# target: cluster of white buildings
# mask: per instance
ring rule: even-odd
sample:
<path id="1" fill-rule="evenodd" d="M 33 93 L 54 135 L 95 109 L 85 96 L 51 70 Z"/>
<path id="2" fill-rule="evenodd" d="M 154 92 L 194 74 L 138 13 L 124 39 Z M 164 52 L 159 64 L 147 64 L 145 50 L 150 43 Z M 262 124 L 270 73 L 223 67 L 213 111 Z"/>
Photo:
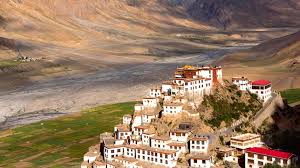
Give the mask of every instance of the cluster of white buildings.
<path id="1" fill-rule="evenodd" d="M 262 168 L 267 164 L 277 164 L 281 166 L 282 167 L 287 167 L 293 165 L 291 164 L 296 164 L 298 157 L 294 154 L 278 150 L 275 150 L 271 149 L 264 145 L 264 144 L 261 140 L 261 136 L 256 134 L 253 134 L 247 133 L 245 134 L 240 135 L 233 137 L 231 137 L 230 146 L 230 147 L 235 149 L 236 150 L 235 155 L 230 155 L 233 156 L 237 156 L 243 154 L 245 157 L 245 168 Z M 233 158 L 229 158 L 227 159 L 231 159 Z"/>
<path id="2" fill-rule="evenodd" d="M 257 95 L 259 99 L 261 99 L 264 103 L 268 101 L 272 96 L 272 91 L 271 89 L 272 85 L 270 81 L 266 80 L 261 80 L 251 81 L 244 77 L 233 77 L 232 80 L 233 83 L 238 86 L 238 88 L 242 91 L 248 91 Z"/>
<path id="3" fill-rule="evenodd" d="M 141 103 L 134 105 L 134 115 L 124 115 L 122 123 L 114 127 L 114 133 L 103 136 L 99 145 L 90 148 L 89 152 L 84 155 L 84 160 L 81 166 L 83 168 L 114 168 L 123 167 L 134 168 L 157 167 L 178 167 L 179 161 L 186 163 L 183 167 L 194 167 L 209 168 L 214 166 L 213 158 L 209 150 L 210 140 L 209 136 L 203 136 L 192 132 L 192 125 L 185 123 L 180 124 L 177 129 L 171 130 L 166 134 L 160 135 L 151 127 L 151 123 L 163 116 L 179 116 L 179 114 L 186 114 L 191 117 L 200 117 L 196 110 L 197 103 L 200 103 L 204 95 L 211 93 L 211 90 L 214 85 L 222 84 L 222 68 L 209 66 L 196 67 L 192 66 L 185 66 L 181 68 L 177 68 L 174 77 L 170 80 L 162 83 L 161 87 L 150 89 L 149 94 L 142 99 Z M 249 148 L 254 147 L 261 143 L 260 138 L 250 134 L 243 137 L 233 137 L 231 140 L 231 148 L 219 151 L 225 161 L 237 162 L 237 151 L 240 150 L 247 154 Z M 255 82 L 251 82 L 243 78 L 234 78 L 233 83 L 237 85 L 241 90 L 248 90 L 256 94 L 265 101 L 268 97 L 270 92 L 264 92 L 271 90 L 271 84 L 261 81 Z M 251 137 L 249 141 L 248 135 Z"/>

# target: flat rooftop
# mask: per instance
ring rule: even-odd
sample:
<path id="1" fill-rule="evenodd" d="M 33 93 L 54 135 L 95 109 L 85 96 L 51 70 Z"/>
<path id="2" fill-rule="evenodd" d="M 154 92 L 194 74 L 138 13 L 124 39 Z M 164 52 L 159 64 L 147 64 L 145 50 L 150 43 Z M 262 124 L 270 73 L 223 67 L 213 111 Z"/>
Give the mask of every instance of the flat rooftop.
<path id="1" fill-rule="evenodd" d="M 247 134 L 242 134 L 237 136 L 231 137 L 231 140 L 244 141 L 252 140 L 253 139 L 258 138 L 261 136 L 257 134 L 245 133 Z"/>

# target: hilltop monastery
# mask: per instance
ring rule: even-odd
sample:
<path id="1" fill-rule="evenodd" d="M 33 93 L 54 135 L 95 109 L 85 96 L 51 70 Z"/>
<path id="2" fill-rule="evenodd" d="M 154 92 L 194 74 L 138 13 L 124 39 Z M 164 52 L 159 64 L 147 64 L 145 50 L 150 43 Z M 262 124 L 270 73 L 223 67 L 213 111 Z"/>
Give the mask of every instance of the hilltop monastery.
<path id="1" fill-rule="evenodd" d="M 89 151 L 84 156 L 84 160 L 81 165 L 81 168 L 113 168 L 126 167 L 130 168 L 161 167 L 178 167 L 178 163 L 187 163 L 185 167 L 200 167 L 207 168 L 214 167 L 214 159 L 210 153 L 209 148 L 211 141 L 210 137 L 192 131 L 193 125 L 188 122 L 180 123 L 176 129 L 170 130 L 167 135 L 159 136 L 149 126 L 152 122 L 164 116 L 175 116 L 184 113 L 191 117 L 199 117 L 199 113 L 195 109 L 201 102 L 204 95 L 211 94 L 213 86 L 223 84 L 222 73 L 222 67 L 204 66 L 199 67 L 193 66 L 185 66 L 176 69 L 174 76 L 171 80 L 163 82 L 161 87 L 150 89 L 148 95 L 142 99 L 141 103 L 134 106 L 134 115 L 123 115 L 123 122 L 114 127 L 114 133 L 109 133 L 101 134 L 100 139 L 100 144 L 90 147 Z M 256 158 L 246 162 L 248 167 L 268 162 L 269 157 L 279 162 L 283 165 L 287 165 L 293 162 L 293 155 L 283 155 L 286 157 L 279 157 L 281 153 L 271 152 L 266 149 L 260 148 L 261 144 L 260 135 L 246 134 L 232 138 L 231 148 L 219 149 L 217 151 L 224 160 L 237 163 L 237 153 L 246 153 L 246 159 L 252 157 Z M 242 91 L 249 91 L 256 94 L 264 102 L 268 101 L 271 97 L 271 82 L 264 80 L 260 80 L 252 82 L 243 77 L 236 77 L 231 80 Z M 257 160 L 256 155 L 267 157 L 265 162 Z M 243 146 L 244 142 L 248 146 Z M 275 154 L 274 156 L 268 156 Z"/>

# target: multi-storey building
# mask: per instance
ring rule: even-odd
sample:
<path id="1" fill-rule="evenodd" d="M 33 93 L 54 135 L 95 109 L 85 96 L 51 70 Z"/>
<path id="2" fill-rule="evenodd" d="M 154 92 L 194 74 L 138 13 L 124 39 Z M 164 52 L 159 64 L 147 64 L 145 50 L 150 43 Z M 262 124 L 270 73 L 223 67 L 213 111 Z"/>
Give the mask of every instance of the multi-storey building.
<path id="1" fill-rule="evenodd" d="M 123 118 L 123 124 L 130 125 L 132 120 L 132 115 L 124 115 Z"/>
<path id="2" fill-rule="evenodd" d="M 169 167 L 175 167 L 178 158 L 175 150 L 166 150 L 154 148 L 152 148 L 148 146 L 138 146 L 136 149 L 136 159 L 149 162 L 152 163 Z"/>
<path id="3" fill-rule="evenodd" d="M 170 102 L 165 102 L 163 106 L 163 115 L 175 115 L 179 113 L 183 112 L 183 105 L 182 103 Z"/>
<path id="4" fill-rule="evenodd" d="M 251 92 L 257 94 L 259 98 L 265 102 L 269 100 L 272 96 L 272 92 L 271 87 L 272 86 L 270 81 L 264 80 L 259 80 L 252 82 L 251 86 L 252 84 Z"/>
<path id="5" fill-rule="evenodd" d="M 287 167 L 291 165 L 296 163 L 298 159 L 294 154 L 277 150 L 265 149 L 267 148 L 253 147 L 255 148 L 250 148 L 246 150 L 245 157 L 245 168 L 263 168 L 267 163 L 272 164 L 274 163 L 279 165 L 282 167 Z"/>
<path id="6" fill-rule="evenodd" d="M 218 148 L 217 150 L 216 148 L 217 156 L 218 158 L 222 158 L 223 160 L 224 161 L 238 163 L 238 153 L 236 149 L 232 148 Z"/>
<path id="7" fill-rule="evenodd" d="M 171 138 L 168 136 L 158 136 L 154 135 L 156 136 L 150 137 L 150 147 L 154 148 L 167 149 L 168 149 L 167 146 L 168 143 L 171 143 Z"/>
<path id="8" fill-rule="evenodd" d="M 132 131 L 130 129 L 129 125 L 122 124 L 118 124 L 120 125 L 116 125 L 114 128 L 115 134 L 116 139 L 127 139 L 132 135 Z"/>
<path id="9" fill-rule="evenodd" d="M 242 77 L 233 77 L 232 80 L 233 84 L 237 85 L 238 89 L 242 91 L 249 91 L 257 95 L 259 99 L 261 99 L 264 103 L 268 101 L 272 96 L 272 91 L 271 89 L 272 85 L 270 81 L 264 80 L 257 80 L 252 82 L 247 79 L 248 78 Z"/>
<path id="10" fill-rule="evenodd" d="M 146 131 L 142 134 L 142 138 L 140 139 L 142 139 L 142 143 L 143 145 L 147 145 L 150 146 L 150 138 L 156 135 L 155 134 L 155 133 L 147 131 Z"/>
<path id="11" fill-rule="evenodd" d="M 152 97 L 156 98 L 161 97 L 162 93 L 162 88 L 161 87 L 159 88 L 151 88 L 149 92 L 149 96 Z"/>
<path id="12" fill-rule="evenodd" d="M 99 155 L 101 154 L 97 151 L 91 151 L 87 152 L 84 156 L 84 161 L 88 163 L 94 163 L 92 162 L 96 161 L 97 157 L 101 156 Z"/>
<path id="13" fill-rule="evenodd" d="M 147 97 L 143 98 L 143 104 L 144 108 L 156 108 L 159 102 L 158 98 L 152 97 Z"/>
<path id="14" fill-rule="evenodd" d="M 104 157 L 105 161 L 111 161 L 116 157 L 121 156 L 123 155 L 123 151 L 124 147 L 123 145 L 105 145 L 104 148 Z"/>
<path id="15" fill-rule="evenodd" d="M 147 131 L 148 131 L 149 125 L 138 125 L 140 126 L 135 126 L 133 130 L 133 134 L 135 135 L 139 135 L 140 136 Z"/>
<path id="16" fill-rule="evenodd" d="M 185 142 L 185 143 L 188 142 L 188 138 L 191 133 L 191 131 L 190 130 L 176 129 L 175 130 L 171 130 L 169 134 L 170 137 L 172 141 Z"/>
<path id="17" fill-rule="evenodd" d="M 189 163 L 190 167 L 195 168 L 210 168 L 212 165 L 212 157 L 210 155 L 198 153 L 199 154 L 193 154 L 190 156 Z"/>
<path id="18" fill-rule="evenodd" d="M 192 137 L 189 142 L 190 151 L 191 153 L 195 152 L 198 153 L 196 152 L 203 153 L 207 153 L 209 145 L 209 139 L 206 137 Z"/>
<path id="19" fill-rule="evenodd" d="M 240 135 L 232 137 L 231 136 L 230 145 L 230 146 L 239 150 L 243 151 L 248 148 L 257 147 L 261 146 L 262 144 L 261 140 L 261 136 L 256 134 L 253 134 L 248 133 Z"/>
<path id="20" fill-rule="evenodd" d="M 242 77 L 233 77 L 232 80 L 233 84 L 238 85 L 236 86 L 240 89 L 238 90 L 245 91 L 251 91 L 252 85 L 251 86 L 251 81 L 248 80 L 248 78 Z"/>

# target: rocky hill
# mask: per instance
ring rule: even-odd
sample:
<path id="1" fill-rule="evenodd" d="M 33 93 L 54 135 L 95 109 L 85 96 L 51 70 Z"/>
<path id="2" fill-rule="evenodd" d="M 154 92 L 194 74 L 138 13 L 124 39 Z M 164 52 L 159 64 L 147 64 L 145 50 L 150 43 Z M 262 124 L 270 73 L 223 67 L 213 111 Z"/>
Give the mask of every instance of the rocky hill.
<path id="1" fill-rule="evenodd" d="M 300 26 L 300 2 L 297 0 L 237 0 L 182 0 L 184 1 L 188 1 L 190 2 L 187 9 L 188 12 L 192 17 L 204 22 L 206 22 L 219 27 L 225 28 L 223 29 L 240 27 L 245 28 L 268 27 L 279 27 Z"/>

